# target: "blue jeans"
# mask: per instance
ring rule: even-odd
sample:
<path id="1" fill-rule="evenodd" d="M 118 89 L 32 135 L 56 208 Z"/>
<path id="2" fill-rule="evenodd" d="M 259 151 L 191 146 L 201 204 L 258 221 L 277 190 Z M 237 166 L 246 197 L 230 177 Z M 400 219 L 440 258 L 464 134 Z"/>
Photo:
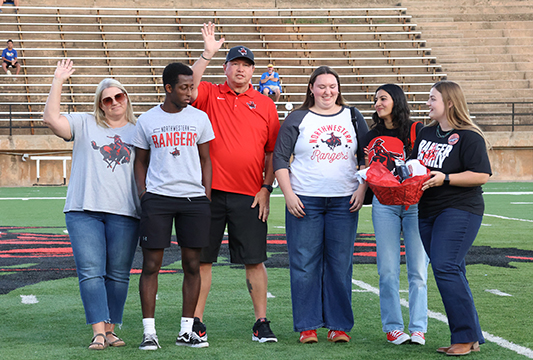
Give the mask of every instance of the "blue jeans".
<path id="1" fill-rule="evenodd" d="M 425 333 L 427 329 L 427 269 L 429 260 L 425 252 L 420 236 L 418 225 L 418 205 L 411 205 L 406 211 L 403 205 L 382 205 L 374 195 L 372 206 L 372 219 L 375 233 L 377 254 L 377 265 L 379 277 L 380 303 L 382 326 L 384 332 L 399 330 L 404 331 L 404 326 L 399 294 L 400 282 L 400 233 L 403 233 L 408 281 L 409 285 L 409 311 L 410 317 L 409 332 L 419 331 Z"/>
<path id="2" fill-rule="evenodd" d="M 290 269 L 290 275 L 294 330 L 298 332 L 325 327 L 332 330 L 351 331 L 354 321 L 351 303 L 352 293 L 352 268 L 354 245 L 358 219 L 358 212 L 350 213 L 350 196 L 344 197 L 318 197 L 298 196 L 305 207 L 305 217 L 298 219 L 286 211 L 286 230 Z"/>
<path id="3" fill-rule="evenodd" d="M 474 342 L 485 343 L 479 323 L 478 316 L 466 276 L 465 257 L 474 241 L 482 221 L 482 216 L 465 211 L 451 208 L 447 208 L 437 215 L 432 217 L 419 219 L 419 227 L 422 240 L 426 251 L 429 256 L 437 285 L 439 289 L 448 319 L 451 336 L 451 344 Z"/>
<path id="4" fill-rule="evenodd" d="M 81 297 L 85 311 L 87 324 L 94 324 L 104 321 L 114 324 L 122 323 L 123 310 L 127 295 L 131 268 L 138 240 L 139 220 L 131 217 L 101 212 L 81 211 L 72 211 L 65 214 L 66 223 L 70 238 L 77 270 Z"/>

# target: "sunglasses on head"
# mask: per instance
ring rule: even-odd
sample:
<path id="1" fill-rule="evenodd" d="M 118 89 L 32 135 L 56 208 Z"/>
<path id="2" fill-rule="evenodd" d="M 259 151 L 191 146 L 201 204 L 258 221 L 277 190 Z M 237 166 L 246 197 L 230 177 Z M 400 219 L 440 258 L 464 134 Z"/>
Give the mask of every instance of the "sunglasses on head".
<path id="1" fill-rule="evenodd" d="M 118 93 L 112 97 L 107 97 L 102 99 L 102 104 L 105 106 L 109 106 L 113 104 L 113 97 L 116 102 L 123 102 L 126 100 L 127 96 L 126 94 L 121 92 L 122 93 Z"/>

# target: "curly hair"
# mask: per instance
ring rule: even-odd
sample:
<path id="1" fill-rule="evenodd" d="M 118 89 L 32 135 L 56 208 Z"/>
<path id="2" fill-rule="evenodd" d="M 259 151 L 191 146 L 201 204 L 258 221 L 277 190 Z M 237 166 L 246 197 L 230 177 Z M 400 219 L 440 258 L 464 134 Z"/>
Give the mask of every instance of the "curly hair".
<path id="1" fill-rule="evenodd" d="M 398 137 L 403 143 L 408 154 L 411 150 L 410 132 L 411 126 L 409 105 L 408 103 L 405 94 L 401 88 L 394 84 L 385 84 L 379 87 L 378 87 L 374 95 L 374 101 L 376 101 L 378 91 L 382 90 L 389 94 L 393 102 L 393 106 L 391 114 L 394 128 L 398 129 L 399 133 Z M 373 123 L 370 129 L 374 129 L 381 135 L 386 129 L 384 120 L 378 116 L 376 111 L 372 116 Z"/>

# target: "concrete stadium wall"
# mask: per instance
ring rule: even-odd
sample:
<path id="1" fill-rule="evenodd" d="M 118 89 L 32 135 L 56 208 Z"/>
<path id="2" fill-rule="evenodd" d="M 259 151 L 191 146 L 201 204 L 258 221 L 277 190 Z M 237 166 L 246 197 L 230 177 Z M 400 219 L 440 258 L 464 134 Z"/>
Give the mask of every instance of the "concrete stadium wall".
<path id="1" fill-rule="evenodd" d="M 493 174 L 490 181 L 533 181 L 533 132 L 525 132 L 487 132 L 486 135 L 492 146 L 492 150 L 489 153 Z"/>
<path id="2" fill-rule="evenodd" d="M 17 135 L 15 136 L 0 136 L 0 186 L 31 186 L 37 182 L 37 174 L 36 161 L 28 159 L 23 160 L 23 154 L 33 155 L 42 154 L 63 156 L 66 155 L 71 155 L 72 143 L 67 142 L 55 136 L 47 135 Z M 40 161 L 40 184 L 59 184 L 63 182 L 63 172 L 62 161 L 53 160 Z M 67 180 L 70 175 L 71 162 L 67 161 Z"/>
<path id="3" fill-rule="evenodd" d="M 57 155 L 64 155 L 72 149 L 72 144 L 64 141 L 54 136 L 42 135 L 28 136 L 0 136 L 0 186 L 31 186 L 36 183 L 36 161 L 27 159 L 23 162 L 22 154 L 34 155 L 40 153 L 57 152 Z M 489 153 L 493 171 L 492 181 L 533 181 L 533 136 L 533 132 L 491 132 L 486 134 L 493 148 Z M 63 179 L 62 161 L 41 161 L 40 178 L 39 184 L 61 184 Z M 70 175 L 70 161 L 67 161 L 67 180 Z"/>

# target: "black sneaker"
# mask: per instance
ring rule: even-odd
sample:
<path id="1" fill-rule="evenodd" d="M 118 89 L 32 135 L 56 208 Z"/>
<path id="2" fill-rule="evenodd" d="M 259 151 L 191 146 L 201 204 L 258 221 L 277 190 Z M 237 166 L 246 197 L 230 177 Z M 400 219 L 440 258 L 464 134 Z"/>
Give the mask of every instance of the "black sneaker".
<path id="1" fill-rule="evenodd" d="M 207 341 L 206 327 L 204 323 L 202 323 L 198 317 L 194 318 L 193 328 L 193 332 L 199 339 L 203 341 Z"/>
<path id="2" fill-rule="evenodd" d="M 156 350 L 159 348 L 161 348 L 158 342 L 158 340 L 157 335 L 153 334 L 143 334 L 143 338 L 142 342 L 139 347 L 140 350 Z"/>
<path id="3" fill-rule="evenodd" d="M 270 328 L 270 322 L 266 318 L 262 318 L 257 320 L 253 327 L 253 333 L 252 340 L 257 341 L 261 343 L 268 342 L 277 342 L 278 340 L 276 336 L 273 333 Z"/>
<path id="4" fill-rule="evenodd" d="M 194 332 L 190 332 L 192 333 L 184 333 L 178 336 L 176 340 L 176 345 L 181 346 L 186 346 L 196 348 L 201 348 L 208 347 L 209 343 L 206 341 L 201 340 Z"/>

